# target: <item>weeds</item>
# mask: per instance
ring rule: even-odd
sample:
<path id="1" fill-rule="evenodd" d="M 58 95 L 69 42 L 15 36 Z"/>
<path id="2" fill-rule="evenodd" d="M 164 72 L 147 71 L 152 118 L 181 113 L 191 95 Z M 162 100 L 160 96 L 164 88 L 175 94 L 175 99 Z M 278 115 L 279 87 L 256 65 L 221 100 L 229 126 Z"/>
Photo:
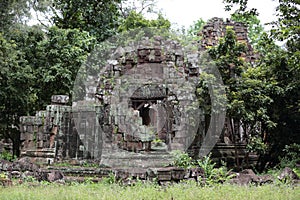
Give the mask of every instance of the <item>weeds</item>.
<path id="1" fill-rule="evenodd" d="M 180 151 L 173 151 L 172 153 L 173 157 L 173 161 L 172 165 L 179 167 L 181 167 L 187 169 L 193 167 L 194 165 L 192 158 L 186 153 L 184 153 Z"/>
<path id="2" fill-rule="evenodd" d="M 206 183 L 211 185 L 212 184 L 222 183 L 226 182 L 231 179 L 234 175 L 230 175 L 230 170 L 229 172 L 225 164 L 226 163 L 222 162 L 222 166 L 218 168 L 215 168 L 216 163 L 213 162 L 210 156 L 212 155 L 205 156 L 201 159 L 194 161 L 192 159 L 187 153 L 184 153 L 179 151 L 175 151 L 173 152 L 174 158 L 173 163 L 171 163 L 175 166 L 185 168 L 185 169 L 199 167 L 203 169 L 204 171 L 204 175 L 205 181 Z"/>
<path id="3" fill-rule="evenodd" d="M 198 166 L 202 168 L 204 171 L 207 185 L 208 184 L 212 184 L 223 183 L 229 181 L 232 177 L 233 179 L 234 175 L 230 175 L 230 170 L 227 169 L 226 164 L 227 163 L 221 162 L 222 166 L 218 168 L 215 168 L 216 163 L 213 162 L 210 156 L 212 155 L 210 154 L 207 156 L 206 156 L 199 160 L 197 160 Z"/>
<path id="4" fill-rule="evenodd" d="M 280 168 L 289 167 L 293 169 L 297 168 L 297 166 L 296 164 L 300 162 L 300 144 L 292 143 L 294 144 L 288 145 L 287 144 L 283 150 L 283 154 L 284 152 L 285 156 L 280 158 L 280 162 L 279 166 Z"/>
<path id="5" fill-rule="evenodd" d="M 116 177 L 114 173 L 111 173 L 107 176 L 109 177 L 106 177 L 102 178 L 102 179 L 101 183 L 106 184 L 113 184 L 117 183 Z"/>
<path id="6" fill-rule="evenodd" d="M 204 170 L 205 176 L 206 177 L 211 177 L 214 172 L 214 168 L 216 164 L 217 163 L 213 163 L 210 157 L 210 155 L 206 156 L 199 160 L 197 160 L 197 164 Z"/>
<path id="7" fill-rule="evenodd" d="M 8 151 L 4 150 L 0 155 L 0 161 L 1 159 L 9 161 L 14 161 L 17 157 L 12 154 Z"/>

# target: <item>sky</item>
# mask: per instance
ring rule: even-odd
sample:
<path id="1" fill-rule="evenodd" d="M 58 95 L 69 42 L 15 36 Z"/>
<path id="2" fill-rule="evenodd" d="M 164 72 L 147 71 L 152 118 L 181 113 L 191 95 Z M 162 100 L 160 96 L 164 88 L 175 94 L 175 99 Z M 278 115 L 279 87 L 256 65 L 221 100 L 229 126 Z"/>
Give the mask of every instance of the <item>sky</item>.
<path id="1" fill-rule="evenodd" d="M 180 27 L 184 26 L 188 28 L 196 21 L 201 18 L 205 21 L 213 17 L 230 18 L 230 13 L 225 11 L 224 8 L 223 0 L 156 0 L 157 3 L 156 8 L 161 11 L 164 16 L 172 23 L 173 27 L 182 28 Z M 262 24 L 270 22 L 276 19 L 275 14 L 275 9 L 277 5 L 277 0 L 248 0 L 248 8 L 257 8 L 258 12 L 260 13 L 259 18 L 261 20 Z M 34 14 L 31 19 L 29 23 L 31 25 L 38 23 Z M 131 2 L 139 2 L 139 0 L 131 0 Z M 267 26 L 266 29 L 270 29 Z"/>
<path id="2" fill-rule="evenodd" d="M 157 8 L 161 10 L 165 17 L 170 20 L 172 24 L 176 24 L 180 27 L 183 26 L 188 27 L 193 24 L 193 22 L 201 18 L 205 21 L 213 17 L 230 18 L 230 13 L 225 11 L 224 8 L 223 0 L 157 0 Z M 262 23 L 270 22 L 276 19 L 275 14 L 275 9 L 278 1 L 270 0 L 249 0 L 248 5 L 249 8 L 257 8 L 258 12 L 260 13 L 259 18 Z"/>

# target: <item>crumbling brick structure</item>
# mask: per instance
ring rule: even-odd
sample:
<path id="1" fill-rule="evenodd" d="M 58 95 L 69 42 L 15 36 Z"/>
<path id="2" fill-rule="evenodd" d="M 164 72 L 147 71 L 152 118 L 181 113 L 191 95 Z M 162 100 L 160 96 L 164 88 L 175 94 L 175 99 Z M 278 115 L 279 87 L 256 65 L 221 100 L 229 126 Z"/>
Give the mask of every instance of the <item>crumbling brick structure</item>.
<path id="1" fill-rule="evenodd" d="M 204 27 L 201 33 L 202 38 L 199 48 L 195 51 L 184 51 L 179 42 L 157 36 L 151 39 L 145 38 L 136 45 L 118 49 L 119 53 L 105 66 L 99 77 L 88 76 L 85 86 L 86 90 L 85 100 L 76 102 L 76 106 L 66 106 L 67 97 L 58 95 L 53 97 L 52 104 L 47 107 L 46 111 L 39 111 L 35 117 L 21 117 L 21 125 L 22 155 L 38 157 L 49 163 L 57 159 L 100 159 L 102 164 L 113 166 L 138 166 L 142 167 L 167 165 L 170 161 L 170 150 L 188 150 L 191 155 L 198 151 L 201 146 L 201 140 L 204 134 L 205 128 L 204 119 L 200 109 L 196 119 L 190 116 L 196 115 L 189 108 L 197 108 L 195 101 L 195 85 L 202 69 L 197 64 L 198 55 L 208 47 L 216 45 L 219 38 L 225 36 L 226 26 L 232 26 L 236 33 L 238 40 L 247 44 L 249 52 L 245 56 L 248 62 L 252 62 L 254 58 L 252 50 L 247 37 L 247 29 L 243 24 L 230 21 L 225 22 L 221 19 L 213 18 Z M 234 162 L 233 152 L 238 153 L 241 160 L 245 155 L 245 144 L 227 145 L 222 138 L 213 151 L 213 155 L 217 158 L 221 157 L 230 162 Z M 195 129 L 191 124 L 200 125 Z"/>

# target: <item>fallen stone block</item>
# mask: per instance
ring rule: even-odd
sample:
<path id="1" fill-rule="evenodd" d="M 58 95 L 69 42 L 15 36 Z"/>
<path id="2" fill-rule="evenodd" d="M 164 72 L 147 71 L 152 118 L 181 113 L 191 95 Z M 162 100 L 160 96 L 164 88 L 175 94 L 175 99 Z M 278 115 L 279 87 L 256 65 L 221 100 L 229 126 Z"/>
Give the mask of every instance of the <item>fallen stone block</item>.
<path id="1" fill-rule="evenodd" d="M 63 180 L 64 178 L 64 176 L 62 172 L 60 171 L 53 171 L 47 174 L 47 181 L 52 182 L 58 181 L 59 180 Z"/>

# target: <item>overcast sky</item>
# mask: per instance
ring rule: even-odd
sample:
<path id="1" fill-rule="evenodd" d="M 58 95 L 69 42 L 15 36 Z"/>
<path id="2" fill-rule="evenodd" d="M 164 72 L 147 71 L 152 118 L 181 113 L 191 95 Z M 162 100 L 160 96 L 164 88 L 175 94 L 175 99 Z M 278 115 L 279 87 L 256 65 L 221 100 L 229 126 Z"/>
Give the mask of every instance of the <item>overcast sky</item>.
<path id="1" fill-rule="evenodd" d="M 221 2 L 224 0 L 158 0 L 157 8 L 162 10 L 162 12 L 172 23 L 177 24 L 179 27 L 184 26 L 189 27 L 195 21 L 201 18 L 207 20 L 213 17 L 217 17 L 228 18 L 230 17 L 230 13 L 224 11 L 224 4 Z M 249 0 L 249 7 L 257 8 L 259 13 L 260 13 L 259 18 L 262 23 L 272 22 L 275 18 L 275 8 L 277 4 L 277 0 Z"/>
<path id="2" fill-rule="evenodd" d="M 166 18 L 170 20 L 173 25 L 174 26 L 179 28 L 183 26 L 187 28 L 200 18 L 206 21 L 213 17 L 230 18 L 230 12 L 225 12 L 224 7 L 223 0 L 157 0 L 157 9 L 161 11 Z M 260 13 L 259 18 L 263 24 L 270 22 L 276 19 L 275 14 L 275 9 L 278 3 L 276 2 L 279 0 L 248 0 L 249 8 L 257 8 L 259 13 Z M 37 22 L 35 13 L 32 18 L 29 22 L 30 25 L 36 24 Z M 137 0 L 130 0 L 134 2 L 140 2 Z"/>

